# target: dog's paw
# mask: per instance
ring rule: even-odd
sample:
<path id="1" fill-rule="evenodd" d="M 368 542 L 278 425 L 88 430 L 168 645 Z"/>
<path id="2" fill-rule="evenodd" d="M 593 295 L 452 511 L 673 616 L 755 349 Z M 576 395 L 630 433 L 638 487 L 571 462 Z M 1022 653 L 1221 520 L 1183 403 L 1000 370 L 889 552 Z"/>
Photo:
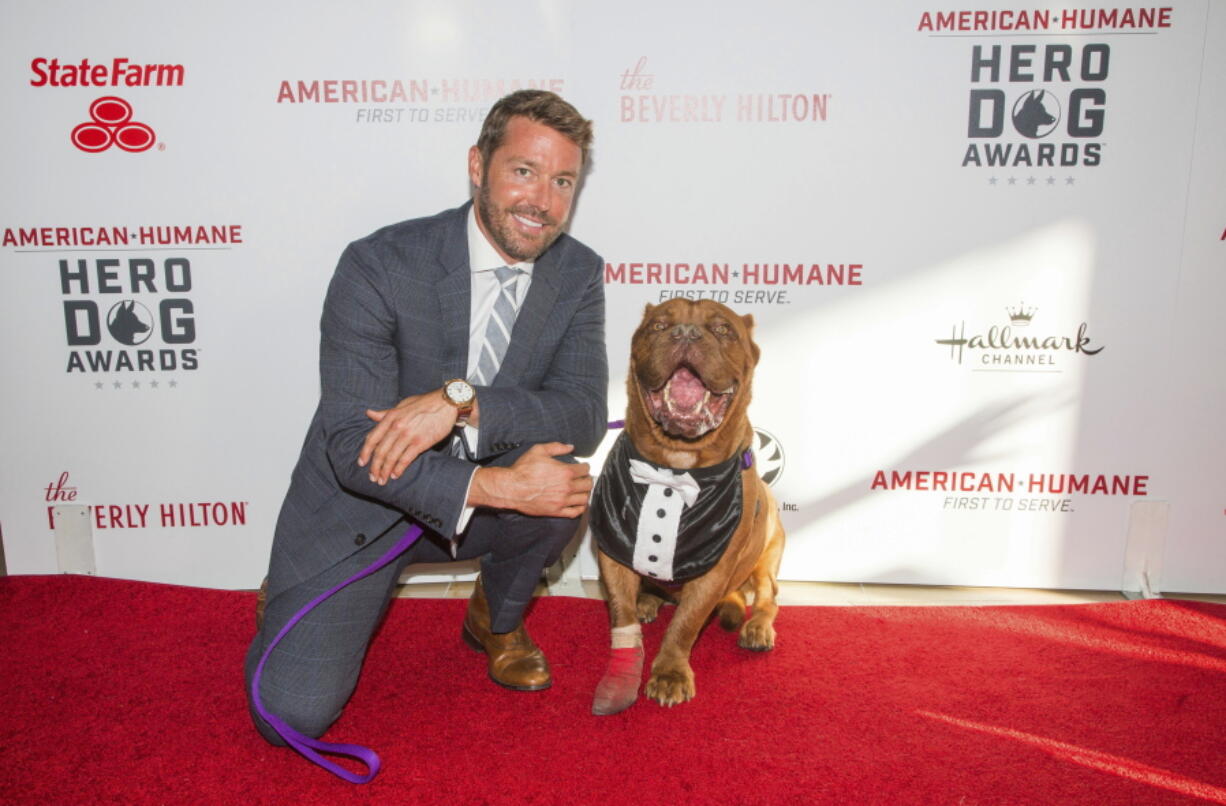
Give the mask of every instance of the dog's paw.
<path id="1" fill-rule="evenodd" d="M 689 701 L 695 696 L 694 676 L 692 671 L 687 664 L 684 668 L 653 672 L 645 689 L 646 696 L 664 706 L 671 706 Z"/>
<path id="2" fill-rule="evenodd" d="M 596 715 L 610 715 L 618 713 L 630 707 L 637 700 L 639 686 L 641 682 L 644 656 L 642 647 L 612 649 L 607 670 L 597 686 L 593 700 L 592 713 Z"/>
<path id="3" fill-rule="evenodd" d="M 648 623 L 652 622 L 657 618 L 659 610 L 665 601 L 661 598 L 649 593 L 640 592 L 636 600 L 636 615 L 639 622 L 644 623 Z"/>
<path id="4" fill-rule="evenodd" d="M 765 620 L 756 620 L 751 618 L 742 628 L 739 635 L 738 645 L 743 648 L 754 651 L 767 651 L 773 649 L 776 637 L 776 633 L 771 623 Z"/>
<path id="5" fill-rule="evenodd" d="M 724 601 L 718 605 L 716 611 L 719 623 L 722 628 L 727 631 L 737 631 L 742 625 L 745 618 L 745 608 L 743 603 Z"/>

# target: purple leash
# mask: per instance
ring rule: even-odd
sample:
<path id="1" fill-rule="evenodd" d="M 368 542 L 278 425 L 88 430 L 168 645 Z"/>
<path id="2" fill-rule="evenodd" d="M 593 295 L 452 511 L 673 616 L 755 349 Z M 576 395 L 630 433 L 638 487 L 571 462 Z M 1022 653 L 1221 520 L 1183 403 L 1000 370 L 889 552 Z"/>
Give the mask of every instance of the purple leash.
<path id="1" fill-rule="evenodd" d="M 384 555 L 371 565 L 311 600 L 286 623 L 266 648 L 253 675 L 251 695 L 256 712 L 294 749 L 310 761 L 350 783 L 363 784 L 370 782 L 379 772 L 381 763 L 377 754 L 369 748 L 356 744 L 324 742 L 301 734 L 281 719 L 264 708 L 259 693 L 259 686 L 265 665 L 274 648 L 310 611 L 345 587 L 375 573 L 409 548 L 422 534 L 422 526 L 414 524 L 405 533 Z M 369 771 L 363 775 L 353 773 L 324 757 L 321 753 L 349 757 L 364 764 Z M 752 465 L 752 453 L 747 448 L 742 455 L 742 466 L 746 469 Z M 615 421 L 608 424 L 610 431 L 624 427 L 624 421 Z"/>
<path id="2" fill-rule="evenodd" d="M 259 696 L 259 685 L 265 664 L 274 648 L 291 629 L 318 605 L 345 587 L 378 571 L 410 547 L 422 533 L 422 527 L 414 523 L 386 553 L 370 566 L 311 600 L 289 620 L 266 648 L 252 679 L 252 701 L 258 714 L 294 749 L 309 760 L 350 783 L 366 784 L 376 776 L 380 768 L 380 759 L 374 751 L 361 745 L 324 742 L 299 733 L 278 717 L 265 709 Z M 323 757 L 321 753 L 349 757 L 366 765 L 368 771 L 364 776 L 353 773 Z"/>

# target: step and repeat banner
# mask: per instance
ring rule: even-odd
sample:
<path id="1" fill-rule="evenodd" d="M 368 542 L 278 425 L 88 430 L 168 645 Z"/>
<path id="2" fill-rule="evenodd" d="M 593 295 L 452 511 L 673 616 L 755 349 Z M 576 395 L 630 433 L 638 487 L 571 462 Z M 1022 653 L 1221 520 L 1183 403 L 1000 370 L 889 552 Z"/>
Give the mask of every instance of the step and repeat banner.
<path id="1" fill-rule="evenodd" d="M 754 317 L 761 354 L 752 409 L 759 466 L 775 488 L 788 532 L 783 579 L 1119 589 L 1139 572 L 1154 590 L 1226 592 L 1226 321 L 1226 5 L 1198 0 L 1153 6 L 1052 3 L 942 7 L 913 2 L 490 3 L 431 0 L 187 4 L 10 0 L 0 13 L 0 102 L 4 107 L 0 263 L 2 354 L 0 524 L 9 573 L 57 572 L 57 531 L 87 534 L 99 575 L 248 589 L 263 577 L 277 511 L 318 394 L 318 322 L 324 291 L 343 246 L 383 225 L 456 206 L 467 198 L 466 154 L 492 101 L 522 86 L 557 90 L 596 122 L 596 147 L 570 231 L 605 257 L 612 413 L 624 410 L 629 338 L 646 304 L 680 296 L 715 299 Z M 596 564 L 585 541 L 571 571 L 594 577 Z"/>

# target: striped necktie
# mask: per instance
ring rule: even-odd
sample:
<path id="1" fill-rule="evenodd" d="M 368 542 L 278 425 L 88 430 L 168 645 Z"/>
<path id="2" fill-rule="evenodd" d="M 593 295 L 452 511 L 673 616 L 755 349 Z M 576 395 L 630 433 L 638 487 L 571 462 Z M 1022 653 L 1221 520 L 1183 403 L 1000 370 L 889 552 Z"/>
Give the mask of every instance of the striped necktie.
<path id="1" fill-rule="evenodd" d="M 488 386 L 493 382 L 506 352 L 516 316 L 515 285 L 521 269 L 503 266 L 494 270 L 500 289 L 489 320 L 476 369 L 468 379 L 474 385 Z"/>

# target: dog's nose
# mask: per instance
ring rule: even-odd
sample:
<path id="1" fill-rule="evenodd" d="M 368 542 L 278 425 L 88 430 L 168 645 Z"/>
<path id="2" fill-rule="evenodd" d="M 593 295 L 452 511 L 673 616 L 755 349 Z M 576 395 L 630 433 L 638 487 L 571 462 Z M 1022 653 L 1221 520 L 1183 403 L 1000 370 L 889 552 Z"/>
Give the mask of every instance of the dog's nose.
<path id="1" fill-rule="evenodd" d="M 701 333 L 698 327 L 693 324 L 678 324 L 673 327 L 670 336 L 675 341 L 696 341 L 701 338 Z"/>

